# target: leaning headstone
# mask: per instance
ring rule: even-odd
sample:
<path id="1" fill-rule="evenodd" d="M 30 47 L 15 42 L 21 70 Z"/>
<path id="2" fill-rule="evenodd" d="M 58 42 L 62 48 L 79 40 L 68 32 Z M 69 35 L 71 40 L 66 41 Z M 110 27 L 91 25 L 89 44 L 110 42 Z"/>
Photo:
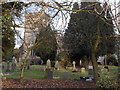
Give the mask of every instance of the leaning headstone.
<path id="1" fill-rule="evenodd" d="M 10 62 L 8 60 L 6 67 L 6 72 L 10 72 Z"/>
<path id="2" fill-rule="evenodd" d="M 93 74 L 93 66 L 88 66 L 88 72 L 91 77 Z"/>
<path id="3" fill-rule="evenodd" d="M 16 65 L 15 62 L 12 62 L 11 66 L 11 70 L 13 73 L 16 69 Z"/>
<path id="4" fill-rule="evenodd" d="M 51 68 L 51 62 L 49 58 L 46 63 L 46 68 Z"/>
<path id="5" fill-rule="evenodd" d="M 76 65 L 75 67 L 76 62 L 74 60 L 72 64 L 73 64 L 73 71 L 76 71 Z"/>
<path id="6" fill-rule="evenodd" d="M 81 68 L 81 72 L 85 72 L 85 68 Z"/>
<path id="7" fill-rule="evenodd" d="M 53 71 L 50 70 L 52 69 L 46 68 L 45 73 L 45 79 L 53 79 Z"/>
<path id="8" fill-rule="evenodd" d="M 59 70 L 59 62 L 57 60 L 55 63 L 55 69 L 58 70 Z"/>

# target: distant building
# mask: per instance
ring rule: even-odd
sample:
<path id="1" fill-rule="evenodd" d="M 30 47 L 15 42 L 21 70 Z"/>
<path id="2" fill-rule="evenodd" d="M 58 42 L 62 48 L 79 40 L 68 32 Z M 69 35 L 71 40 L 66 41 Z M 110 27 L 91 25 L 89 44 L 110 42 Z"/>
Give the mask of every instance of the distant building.
<path id="1" fill-rule="evenodd" d="M 49 21 L 50 19 L 49 15 L 48 15 L 44 12 L 42 13 L 25 13 L 25 23 L 24 27 L 25 25 L 24 40 L 23 44 L 20 48 L 22 49 L 22 56 L 24 59 L 28 50 L 28 48 L 32 47 L 34 44 L 36 39 L 36 35 L 40 33 L 39 32 L 45 28 L 49 25 Z M 35 56 L 33 50 L 30 52 L 29 59 L 31 56 Z"/>

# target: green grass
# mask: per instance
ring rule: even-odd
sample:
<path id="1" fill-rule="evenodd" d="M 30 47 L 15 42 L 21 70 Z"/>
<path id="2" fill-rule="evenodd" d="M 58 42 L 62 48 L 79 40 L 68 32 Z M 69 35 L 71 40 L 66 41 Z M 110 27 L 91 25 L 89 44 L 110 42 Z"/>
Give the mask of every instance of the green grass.
<path id="1" fill-rule="evenodd" d="M 101 78 L 105 78 L 108 77 L 112 80 L 118 80 L 118 71 L 119 67 L 117 66 L 108 66 L 110 71 L 111 72 L 104 74 L 106 73 L 100 73 Z M 103 66 L 100 66 L 98 67 L 103 68 Z"/>
<path id="2" fill-rule="evenodd" d="M 27 79 L 44 79 L 45 74 L 44 70 L 45 66 L 41 65 L 32 65 L 30 68 L 30 70 L 26 70 L 24 73 L 24 78 Z M 68 69 L 70 70 L 53 70 L 53 76 L 56 77 L 61 77 L 58 79 L 79 79 L 80 75 L 81 76 L 87 77 L 88 76 L 88 72 L 87 69 L 85 73 L 77 72 L 73 73 L 72 70 Z M 108 76 L 109 77 L 113 79 L 113 80 L 117 79 L 117 73 L 118 67 L 116 66 L 109 66 L 110 71 L 111 72 L 107 74 L 101 73 L 100 74 L 101 77 L 99 78 L 103 78 Z M 20 74 L 20 72 L 12 72 L 14 73 L 10 72 L 14 75 L 7 75 L 4 77 L 11 78 L 19 78 Z M 17 71 L 20 71 L 20 67 L 17 67 Z M 103 68 L 103 66 L 98 66 L 101 68 Z M 5 72 L 5 70 L 2 71 Z"/>

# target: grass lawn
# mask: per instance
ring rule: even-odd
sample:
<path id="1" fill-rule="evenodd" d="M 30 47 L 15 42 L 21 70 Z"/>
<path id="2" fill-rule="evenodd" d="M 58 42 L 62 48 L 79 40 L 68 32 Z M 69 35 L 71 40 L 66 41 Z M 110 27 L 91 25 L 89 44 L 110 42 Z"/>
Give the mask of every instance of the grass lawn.
<path id="1" fill-rule="evenodd" d="M 24 78 L 29 79 L 44 79 L 45 74 L 44 70 L 45 66 L 41 65 L 32 65 L 30 68 L 30 70 L 26 70 L 24 73 Z M 53 70 L 53 76 L 55 77 L 59 77 L 59 79 L 79 79 L 80 76 L 85 76 L 83 77 L 89 76 L 88 73 L 87 69 L 85 73 L 78 72 L 74 72 L 73 74 L 72 70 L 68 69 L 70 70 L 58 70 L 60 71 L 56 70 Z M 117 80 L 118 67 L 116 66 L 109 66 L 110 72 L 106 74 L 100 72 L 100 76 L 102 76 L 99 78 L 109 77 L 113 79 L 113 80 Z M 21 68 L 17 67 L 17 71 L 16 72 L 12 72 L 11 71 L 12 75 L 7 75 L 4 77 L 11 78 L 19 78 L 20 74 L 20 69 Z M 100 65 L 98 67 L 102 68 L 104 67 Z M 4 74 L 5 70 L 5 68 L 3 71 Z"/>

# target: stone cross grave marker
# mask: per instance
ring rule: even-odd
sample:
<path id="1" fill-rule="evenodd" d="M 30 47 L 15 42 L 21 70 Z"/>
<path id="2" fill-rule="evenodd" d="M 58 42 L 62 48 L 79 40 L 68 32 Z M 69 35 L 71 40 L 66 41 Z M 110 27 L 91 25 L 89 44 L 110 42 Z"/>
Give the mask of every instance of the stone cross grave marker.
<path id="1" fill-rule="evenodd" d="M 76 71 L 76 65 L 75 67 L 76 62 L 74 60 L 72 64 L 73 64 L 73 71 Z"/>
<path id="2" fill-rule="evenodd" d="M 46 68 L 51 68 L 51 62 L 49 58 L 46 63 Z"/>

